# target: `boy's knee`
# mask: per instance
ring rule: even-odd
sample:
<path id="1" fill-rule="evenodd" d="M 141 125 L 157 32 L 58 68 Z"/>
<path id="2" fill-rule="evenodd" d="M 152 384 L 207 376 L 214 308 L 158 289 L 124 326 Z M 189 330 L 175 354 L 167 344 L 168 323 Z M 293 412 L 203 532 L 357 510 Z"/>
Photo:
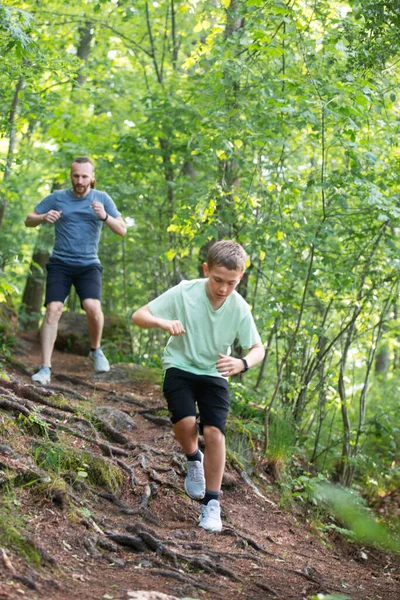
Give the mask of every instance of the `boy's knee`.
<path id="1" fill-rule="evenodd" d="M 215 426 L 208 425 L 204 425 L 203 430 L 204 439 L 206 444 L 220 444 L 225 442 L 225 436 L 221 429 Z"/>

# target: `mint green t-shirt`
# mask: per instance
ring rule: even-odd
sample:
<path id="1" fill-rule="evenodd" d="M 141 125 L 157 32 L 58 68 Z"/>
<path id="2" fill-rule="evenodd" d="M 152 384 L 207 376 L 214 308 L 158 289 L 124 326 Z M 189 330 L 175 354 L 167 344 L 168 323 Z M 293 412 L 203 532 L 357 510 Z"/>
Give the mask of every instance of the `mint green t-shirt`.
<path id="1" fill-rule="evenodd" d="M 201 374 L 222 377 L 216 368 L 215 362 L 219 359 L 218 353 L 230 355 L 233 342 L 237 337 L 242 347 L 248 349 L 261 340 L 257 330 L 248 304 L 236 291 L 232 292 L 218 310 L 213 309 L 208 299 L 205 287 L 208 279 L 197 279 L 188 281 L 183 281 L 149 303 L 148 308 L 154 316 L 171 320 L 180 320 L 187 333 L 177 336 L 171 336 L 165 348 L 162 362 L 164 369 L 175 367 L 196 374 Z"/>

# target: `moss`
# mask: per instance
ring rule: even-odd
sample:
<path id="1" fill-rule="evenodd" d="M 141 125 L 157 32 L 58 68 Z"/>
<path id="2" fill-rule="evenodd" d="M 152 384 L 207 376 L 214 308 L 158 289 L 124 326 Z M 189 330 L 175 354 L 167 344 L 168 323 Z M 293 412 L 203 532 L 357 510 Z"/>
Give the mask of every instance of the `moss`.
<path id="1" fill-rule="evenodd" d="M 104 458 L 90 453 L 65 447 L 60 444 L 50 444 L 46 443 L 37 447 L 34 453 L 35 460 L 39 468 L 61 474 L 65 471 L 77 473 L 77 477 L 82 476 L 90 483 L 97 486 L 105 488 L 115 493 L 119 492 L 124 482 L 124 476 L 120 469 Z"/>
<path id="2" fill-rule="evenodd" d="M 14 420 L 9 416 L 9 413 L 5 413 L 0 410 L 0 437 L 3 439 L 8 439 L 14 437 L 18 430 Z"/>
<path id="3" fill-rule="evenodd" d="M 145 381 L 154 385 L 161 385 L 162 381 L 162 371 L 157 368 L 142 366 L 138 369 L 136 365 L 134 369 L 129 369 L 129 374 L 131 381 L 140 383 Z"/>
<path id="4" fill-rule="evenodd" d="M 226 438 L 226 446 L 227 456 L 230 461 L 239 465 L 243 469 L 250 473 L 253 469 L 254 457 L 254 443 L 251 434 L 246 427 L 240 420 L 234 419 L 229 419 L 227 423 Z"/>
<path id="5" fill-rule="evenodd" d="M 26 525 L 22 516 L 17 511 L 18 502 L 13 493 L 9 492 L 2 499 L 0 503 L 0 546 L 5 547 L 10 547 L 31 564 L 37 566 L 41 564 L 41 557 L 39 552 L 30 541 L 25 538 L 21 531 L 26 531 Z"/>

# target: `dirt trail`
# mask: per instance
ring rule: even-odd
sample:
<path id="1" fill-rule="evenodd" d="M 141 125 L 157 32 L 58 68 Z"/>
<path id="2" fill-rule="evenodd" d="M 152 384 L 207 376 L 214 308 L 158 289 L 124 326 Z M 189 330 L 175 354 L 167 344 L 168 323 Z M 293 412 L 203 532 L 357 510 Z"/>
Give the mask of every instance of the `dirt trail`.
<path id="1" fill-rule="evenodd" d="M 77 482 L 76 476 L 60 473 L 69 484 L 65 496 L 39 492 L 32 486 L 18 488 L 18 504 L 14 510 L 27 518 L 24 533 L 41 550 L 42 560 L 41 566 L 32 566 L 18 555 L 11 545 L 5 547 L 8 563 L 0 558 L 0 600 L 13 600 L 17 598 L 71 600 L 125 599 L 129 590 L 156 590 L 181 598 L 212 600 L 264 599 L 307 600 L 313 595 L 334 593 L 361 600 L 400 600 L 400 567 L 395 558 L 330 539 L 322 540 L 310 530 L 302 517 L 280 509 L 278 495 L 272 498 L 260 479 L 256 484 L 264 499 L 228 464 L 229 486 L 225 487 L 222 500 L 224 529 L 221 534 L 210 534 L 196 527 L 200 504 L 188 498 L 183 489 L 183 461 L 170 427 L 155 410 L 163 404 L 160 387 L 143 379 L 139 368 L 133 381 L 126 381 L 118 366 L 113 366 L 110 375 L 94 378 L 89 359 L 54 351 L 52 386 L 65 388 L 64 393 L 57 389 L 58 401 L 63 396 L 75 413 L 63 412 L 62 408 L 46 407 L 46 417 L 57 426 L 56 440 L 76 450 L 85 450 L 102 457 L 111 451 L 110 463 L 117 464 L 124 477 L 122 492 L 117 497 L 103 488 Z M 0 396 L 14 402 L 14 409 L 0 408 L 0 443 L 12 448 L 27 463 L 32 460 L 32 442 L 42 443 L 35 432 L 23 435 L 3 425 L 19 412 L 15 406 L 16 400 L 33 394 L 29 374 L 15 364 L 6 370 L 13 379 L 14 390 L 0 388 Z M 120 443 L 105 435 L 91 432 L 86 419 L 87 411 L 104 405 L 127 412 L 137 425 Z M 40 361 L 38 340 L 25 335 L 16 358 L 32 373 Z M 42 406 L 42 400 L 55 404 L 54 396 L 21 401 L 21 406 Z M 83 436 L 71 434 L 68 428 Z M 6 457 L 0 454 L 2 466 Z"/>

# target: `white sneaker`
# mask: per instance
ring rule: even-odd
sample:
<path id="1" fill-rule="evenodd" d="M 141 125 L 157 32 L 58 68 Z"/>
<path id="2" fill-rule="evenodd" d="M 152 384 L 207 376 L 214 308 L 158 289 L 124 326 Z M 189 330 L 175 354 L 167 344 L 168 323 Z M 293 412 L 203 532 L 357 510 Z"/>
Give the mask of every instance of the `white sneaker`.
<path id="1" fill-rule="evenodd" d="M 43 385 L 50 383 L 51 377 L 51 368 L 47 366 L 41 366 L 41 367 L 38 372 L 34 374 L 31 378 L 33 382 Z"/>
<path id="2" fill-rule="evenodd" d="M 99 348 L 93 351 L 90 351 L 89 356 L 94 362 L 94 368 L 96 372 L 109 372 L 110 368 L 109 362 L 105 356 L 101 348 Z"/>
<path id="3" fill-rule="evenodd" d="M 220 532 L 222 529 L 221 513 L 220 504 L 217 500 L 213 499 L 208 502 L 208 505 L 201 505 L 201 512 L 198 525 L 207 531 L 214 532 Z"/>
<path id="4" fill-rule="evenodd" d="M 193 499 L 203 499 L 205 494 L 205 481 L 203 464 L 204 454 L 200 452 L 201 456 L 201 461 L 187 461 L 186 465 L 186 469 L 187 473 L 184 483 L 184 487 L 187 494 Z"/>

